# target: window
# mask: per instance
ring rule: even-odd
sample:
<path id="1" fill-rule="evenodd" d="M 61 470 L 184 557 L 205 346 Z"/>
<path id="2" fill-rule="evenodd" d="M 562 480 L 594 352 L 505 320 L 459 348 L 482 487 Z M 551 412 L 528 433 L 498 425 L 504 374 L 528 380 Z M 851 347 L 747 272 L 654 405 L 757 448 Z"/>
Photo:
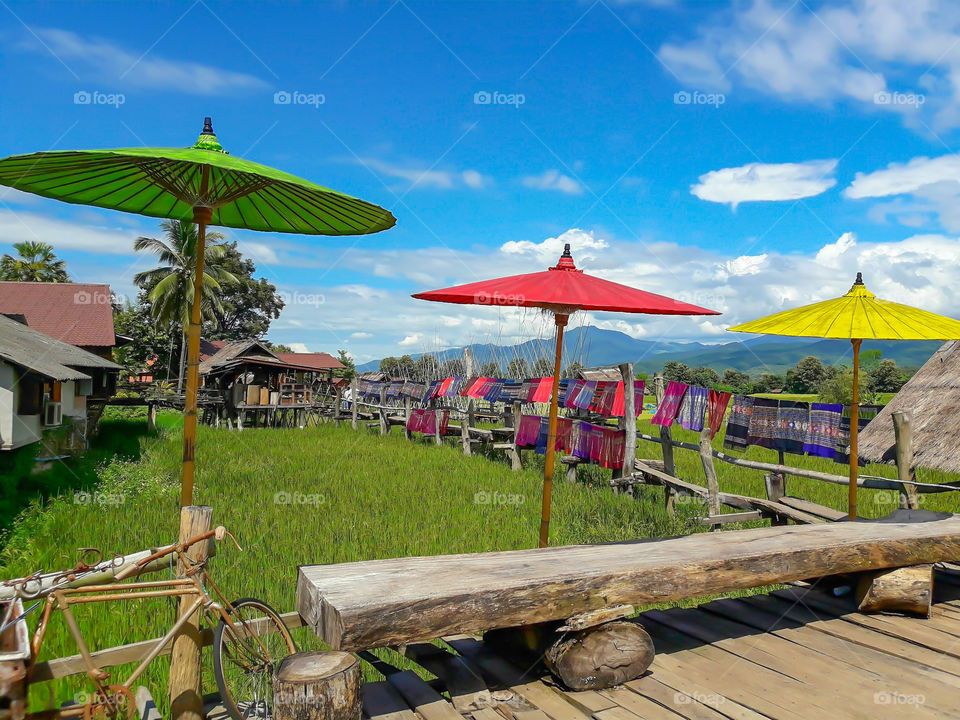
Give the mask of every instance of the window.
<path id="1" fill-rule="evenodd" d="M 18 414 L 23 415 L 39 415 L 43 405 L 43 394 L 44 384 L 39 376 L 29 372 L 22 372 L 17 384 L 19 391 Z"/>

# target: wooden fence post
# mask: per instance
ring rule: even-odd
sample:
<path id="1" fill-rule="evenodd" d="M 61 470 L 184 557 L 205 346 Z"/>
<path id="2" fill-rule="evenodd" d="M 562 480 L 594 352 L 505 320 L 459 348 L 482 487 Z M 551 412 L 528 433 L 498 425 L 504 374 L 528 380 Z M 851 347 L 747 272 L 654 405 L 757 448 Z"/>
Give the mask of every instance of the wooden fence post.
<path id="1" fill-rule="evenodd" d="M 405 421 L 404 426 L 404 435 L 407 440 L 412 439 L 412 434 L 408 427 L 412 412 L 412 402 L 411 398 L 407 397 L 404 400 L 404 417 Z"/>
<path id="2" fill-rule="evenodd" d="M 660 438 L 665 474 L 676 478 L 673 450 L 671 426 L 660 426 Z M 675 510 L 676 492 L 670 485 L 664 485 L 664 498 L 665 508 L 668 514 L 673 515 Z"/>
<path id="3" fill-rule="evenodd" d="M 901 481 L 908 481 L 903 484 L 900 496 L 900 507 L 910 509 L 918 509 L 920 499 L 916 486 L 908 484 L 916 479 L 913 467 L 914 456 L 912 444 L 912 412 L 900 410 L 892 413 L 896 445 L 896 460 L 898 471 L 898 476 Z"/>
<path id="4" fill-rule="evenodd" d="M 379 402 L 378 415 L 381 435 L 388 435 L 390 428 L 386 406 L 386 388 L 381 386 L 379 397 Z"/>
<path id="5" fill-rule="evenodd" d="M 628 362 L 618 365 L 624 384 L 624 415 L 625 445 L 623 463 L 621 469 L 621 477 L 628 477 L 632 475 L 635 469 L 637 437 L 636 411 L 633 364 Z"/>
<path id="6" fill-rule="evenodd" d="M 767 498 L 772 501 L 777 502 L 786 494 L 785 477 L 782 473 L 764 473 L 764 481 Z M 787 525 L 788 521 L 786 517 L 777 515 L 771 519 L 771 526 L 780 526 Z"/>
<path id="7" fill-rule="evenodd" d="M 149 402 L 147 410 L 147 427 L 148 431 L 152 432 L 156 430 L 157 406 L 155 402 Z"/>
<path id="8" fill-rule="evenodd" d="M 353 430 L 358 430 L 358 407 L 357 403 L 358 399 L 358 382 L 355 376 L 351 381 L 351 424 Z"/>
<path id="9" fill-rule="evenodd" d="M 513 449 L 508 452 L 511 460 L 511 469 L 515 471 L 522 469 L 522 460 L 520 450 L 517 444 L 517 438 L 520 424 L 522 417 L 522 404 L 519 402 L 513 402 L 512 406 L 513 426 Z"/>
<path id="10" fill-rule="evenodd" d="M 474 404 L 472 398 L 467 398 L 466 407 L 461 420 L 461 441 L 464 455 L 471 455 L 470 428 L 474 420 Z M 473 359 L 472 354 L 469 348 L 464 348 L 464 355 L 465 375 L 468 381 L 473 376 Z"/>
<path id="11" fill-rule="evenodd" d="M 710 515 L 714 517 L 720 515 L 719 485 L 715 467 L 713 462 L 710 427 L 707 423 L 700 433 L 699 440 L 700 456 L 706 478 L 708 491 L 708 507 Z M 718 529 L 719 524 L 711 525 L 711 529 Z"/>
<path id="12" fill-rule="evenodd" d="M 435 431 L 434 436 L 436 445 L 442 445 L 443 443 L 441 428 L 440 412 L 441 413 L 443 409 L 439 407 L 437 402 L 435 399 L 431 401 L 431 406 L 435 413 L 434 420 L 434 429 Z"/>
<path id="13" fill-rule="evenodd" d="M 196 613 L 174 638 L 171 653 L 169 687 L 170 685 L 171 717 L 175 720 L 203 720 L 203 703 L 201 679 L 201 651 L 202 645 L 199 627 L 199 617 Z M 210 531 L 212 524 L 212 508 L 208 506 L 186 506 L 181 509 L 179 539 L 181 543 Z M 208 551 L 208 542 L 200 542 L 189 549 L 190 557 L 197 562 L 205 561 Z M 179 600 L 178 617 L 195 601 L 195 597 L 187 595 Z M 178 560 L 177 577 L 181 579 L 188 568 Z"/>

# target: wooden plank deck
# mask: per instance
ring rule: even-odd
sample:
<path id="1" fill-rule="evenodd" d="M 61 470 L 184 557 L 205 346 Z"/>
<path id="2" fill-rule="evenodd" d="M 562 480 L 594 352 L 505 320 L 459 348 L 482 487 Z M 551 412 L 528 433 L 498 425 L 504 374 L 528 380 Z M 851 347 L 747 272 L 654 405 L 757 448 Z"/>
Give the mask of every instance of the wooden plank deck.
<path id="1" fill-rule="evenodd" d="M 647 675 L 620 687 L 603 691 L 569 692 L 558 687 L 538 662 L 500 655 L 475 636 L 446 637 L 440 645 L 425 643 L 404 648 L 407 658 L 438 679 L 427 682 L 410 670 L 388 674 L 386 682 L 368 683 L 364 693 L 364 718 L 371 720 L 567 720 L 758 720 L 764 718 L 803 720 L 818 716 L 868 720 L 887 718 L 960 718 L 960 574 L 937 570 L 934 610 L 930 620 L 856 613 L 850 595 L 838 597 L 815 589 L 797 587 L 745 598 L 715 600 L 693 609 L 650 610 L 634 618 L 650 632 L 658 653 Z"/>

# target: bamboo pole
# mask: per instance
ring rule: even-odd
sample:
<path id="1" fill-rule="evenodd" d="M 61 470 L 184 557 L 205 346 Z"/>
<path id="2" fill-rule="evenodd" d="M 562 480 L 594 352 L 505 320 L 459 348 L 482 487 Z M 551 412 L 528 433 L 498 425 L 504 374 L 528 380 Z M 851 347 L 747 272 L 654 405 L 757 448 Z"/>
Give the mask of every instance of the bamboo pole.
<path id="1" fill-rule="evenodd" d="M 701 431 L 699 437 L 699 452 L 706 479 L 708 491 L 708 502 L 709 514 L 713 517 L 720 515 L 720 495 L 718 479 L 712 456 L 711 433 L 708 423 Z M 719 525 L 712 525 L 716 529 Z"/>
<path id="2" fill-rule="evenodd" d="M 181 506 L 190 506 L 193 501 L 193 490 L 195 471 L 195 446 L 197 419 L 197 401 L 199 382 L 199 353 L 203 275 L 204 271 L 206 226 L 212 219 L 212 209 L 208 207 L 195 207 L 193 211 L 194 221 L 197 225 L 197 236 L 193 302 L 187 340 L 188 344 L 187 378 L 184 415 Z M 204 165 L 202 171 L 200 197 L 206 194 L 209 170 L 209 166 Z"/>
<path id="3" fill-rule="evenodd" d="M 852 339 L 853 355 L 853 381 L 850 426 L 850 455 L 848 501 L 848 517 L 850 521 L 855 521 L 857 517 L 857 492 L 858 458 L 858 423 L 859 410 L 858 405 L 859 385 L 859 355 L 861 343 L 861 339 Z"/>
<path id="4" fill-rule="evenodd" d="M 358 382 L 356 377 L 351 378 L 351 423 L 352 429 L 356 431 L 358 428 Z"/>
<path id="5" fill-rule="evenodd" d="M 470 428 L 473 421 L 473 399 L 468 397 L 467 402 L 466 409 L 461 420 L 461 442 L 464 455 L 471 455 Z M 465 376 L 469 380 L 473 374 L 473 361 L 472 354 L 469 348 L 465 348 L 464 353 Z"/>
<path id="6" fill-rule="evenodd" d="M 170 668 L 170 685 L 171 717 L 175 720 L 203 720 L 203 703 L 201 679 L 201 640 L 198 614 L 194 613 L 173 640 Z M 207 506 L 185 506 L 181 510 L 179 542 L 183 543 L 199 535 L 209 532 L 212 526 L 212 508 Z M 207 558 L 207 543 L 199 543 L 189 548 L 190 557 L 196 562 L 201 562 Z M 190 611 L 195 599 L 191 596 L 183 596 L 178 603 L 178 619 Z M 184 577 L 188 567 L 180 560 L 178 564 L 178 578 Z"/>
<path id="7" fill-rule="evenodd" d="M 544 480 L 539 541 L 539 547 L 543 548 L 549 546 L 549 532 L 553 475 L 555 463 L 555 449 L 557 429 L 559 377 L 561 369 L 563 334 L 569 315 L 555 312 L 556 336 L 555 357 L 548 425 L 548 433 L 544 473 Z"/>

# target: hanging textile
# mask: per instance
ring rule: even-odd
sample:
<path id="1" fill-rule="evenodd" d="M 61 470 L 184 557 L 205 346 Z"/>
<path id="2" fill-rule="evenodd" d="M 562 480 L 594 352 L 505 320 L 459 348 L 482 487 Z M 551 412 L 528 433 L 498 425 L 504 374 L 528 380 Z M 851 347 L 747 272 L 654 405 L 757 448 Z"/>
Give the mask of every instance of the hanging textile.
<path id="1" fill-rule="evenodd" d="M 602 468 L 615 469 L 622 467 L 623 463 L 625 447 L 625 432 L 614 428 L 602 427 L 602 445 L 599 462 Z"/>
<path id="2" fill-rule="evenodd" d="M 419 432 L 422 422 L 422 416 L 423 410 L 419 408 L 412 409 L 406 423 L 406 429 L 411 432 Z"/>
<path id="3" fill-rule="evenodd" d="M 698 432 L 702 430 L 704 425 L 704 417 L 708 403 L 709 391 L 705 388 L 697 386 L 690 386 L 681 404 L 677 418 L 683 428 L 689 430 Z"/>
<path id="4" fill-rule="evenodd" d="M 579 379 L 571 381 L 572 385 L 564 399 L 564 406 L 569 409 L 573 409 L 576 408 L 575 403 L 579 394 L 585 385 L 585 381 Z"/>
<path id="5" fill-rule="evenodd" d="M 522 385 L 521 381 L 515 380 L 506 380 L 504 383 L 500 398 L 498 399 L 502 402 L 511 403 L 515 401 L 520 400 Z"/>
<path id="6" fill-rule="evenodd" d="M 460 389 L 459 394 L 463 396 L 472 397 L 471 392 L 475 385 L 484 379 L 479 377 L 475 376 L 473 377 L 467 378 Z"/>
<path id="7" fill-rule="evenodd" d="M 589 431 L 589 458 L 592 463 L 599 463 L 602 457 L 603 449 L 603 427 L 591 424 Z"/>
<path id="8" fill-rule="evenodd" d="M 589 450 L 592 424 L 587 421 L 573 421 L 572 454 L 581 460 L 588 461 L 590 456 Z"/>
<path id="9" fill-rule="evenodd" d="M 576 400 L 575 407 L 584 410 L 589 410 L 597 385 L 597 381 L 591 381 L 587 380 L 584 385 Z"/>
<path id="10" fill-rule="evenodd" d="M 828 458 L 832 459 L 836 456 L 837 448 L 840 442 L 840 421 L 843 408 L 842 404 L 820 403 L 812 403 L 810 410 L 810 419 L 808 432 L 803 445 L 804 452 L 812 456 Z"/>
<path id="11" fill-rule="evenodd" d="M 707 414 L 708 418 L 707 423 L 710 429 L 710 436 L 711 440 L 715 437 L 722 423 L 727 406 L 732 395 L 727 392 L 722 392 L 711 389 L 708 397 Z"/>
<path id="12" fill-rule="evenodd" d="M 430 434 L 437 434 L 437 427 L 439 423 L 439 434 L 443 437 L 448 427 L 450 412 L 449 410 L 443 410 L 425 409 L 423 415 L 422 432 Z"/>
<path id="13" fill-rule="evenodd" d="M 525 447 L 534 446 L 536 445 L 541 422 L 541 416 L 535 415 L 522 415 L 520 421 L 516 438 L 516 445 Z"/>
<path id="14" fill-rule="evenodd" d="M 803 447 L 809 427 L 809 403 L 783 400 L 779 402 L 777 418 L 777 428 L 774 439 L 774 449 L 791 454 L 803 454 Z"/>
<path id="15" fill-rule="evenodd" d="M 572 441 L 573 429 L 573 420 L 569 418 L 558 418 L 557 435 L 557 443 L 556 448 L 558 452 L 561 451 L 568 454 L 572 451 L 573 447 Z"/>
<path id="16" fill-rule="evenodd" d="M 388 399 L 396 399 L 400 397 L 400 391 L 404 384 L 403 381 L 393 381 L 387 386 L 386 397 Z"/>
<path id="17" fill-rule="evenodd" d="M 849 464 L 850 460 L 849 454 L 850 432 L 851 407 L 844 404 L 840 421 L 840 435 L 836 453 L 834 457 L 835 462 Z M 883 405 L 858 405 L 858 428 L 861 433 L 868 424 L 882 409 Z M 858 463 L 862 465 L 867 464 L 862 458 L 858 458 Z"/>
<path id="18" fill-rule="evenodd" d="M 728 419 L 724 440 L 724 448 L 730 450 L 737 450 L 742 451 L 746 450 L 748 444 L 749 426 L 753 408 L 754 398 L 743 395 L 737 395 L 733 397 L 730 415 Z"/>
<path id="19" fill-rule="evenodd" d="M 448 396 L 448 392 L 450 388 L 453 383 L 455 378 L 450 377 L 440 381 L 436 391 L 436 396 L 440 397 L 444 397 Z"/>
<path id="20" fill-rule="evenodd" d="M 566 396 L 573 382 L 572 380 L 564 379 L 560 379 L 558 386 L 558 408 L 561 408 L 565 406 L 565 402 Z"/>
<path id="21" fill-rule="evenodd" d="M 611 381 L 597 381 L 595 390 L 588 409 L 592 412 L 601 413 L 601 408 L 604 398 L 608 391 L 608 388 L 615 388 L 615 384 Z"/>
<path id="22" fill-rule="evenodd" d="M 659 405 L 651 421 L 653 424 L 657 424 L 663 426 L 671 426 L 676 417 L 688 387 L 686 384 L 673 381 L 670 381 L 666 388 L 663 399 Z"/>
<path id="23" fill-rule="evenodd" d="M 754 398 L 753 408 L 750 418 L 747 441 L 748 445 L 770 448 L 774 447 L 775 437 L 778 427 L 778 401 L 764 398 Z"/>
<path id="24" fill-rule="evenodd" d="M 502 380 L 495 379 L 491 381 L 489 388 L 485 390 L 483 397 L 485 400 L 492 403 L 500 400 L 503 393 L 505 382 Z"/>
<path id="25" fill-rule="evenodd" d="M 443 382 L 440 380 L 432 380 L 426 390 L 422 400 L 425 401 L 435 398 L 438 394 L 440 385 Z"/>
<path id="26" fill-rule="evenodd" d="M 533 384 L 534 388 L 530 401 L 534 403 L 549 403 L 551 399 L 553 378 L 551 376 L 534 380 Z"/>

